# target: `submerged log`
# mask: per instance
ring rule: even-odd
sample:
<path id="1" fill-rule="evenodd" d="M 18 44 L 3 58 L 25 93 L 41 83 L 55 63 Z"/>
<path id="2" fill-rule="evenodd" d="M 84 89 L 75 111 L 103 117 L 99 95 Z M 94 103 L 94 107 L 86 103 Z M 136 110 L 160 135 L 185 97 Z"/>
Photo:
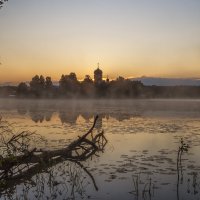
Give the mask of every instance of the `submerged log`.
<path id="1" fill-rule="evenodd" d="M 5 158 L 0 157 L 0 181 L 3 180 L 3 181 L 18 180 L 34 176 L 36 173 L 41 172 L 49 167 L 65 160 L 69 160 L 70 161 L 75 162 L 85 170 L 87 174 L 91 177 L 93 182 L 96 189 L 98 189 L 91 174 L 87 170 L 79 161 L 84 161 L 94 155 L 99 151 L 103 151 L 106 144 L 107 140 L 104 135 L 104 132 L 102 131 L 93 136 L 93 130 L 95 126 L 99 116 L 96 116 L 93 123 L 92 127 L 88 131 L 88 132 L 81 136 L 66 147 L 61 149 L 55 150 L 49 150 L 47 151 L 43 150 L 39 150 L 35 148 L 31 150 L 26 150 L 22 155 L 14 156 L 9 156 Z M 19 135 L 12 137 L 18 137 Z"/>

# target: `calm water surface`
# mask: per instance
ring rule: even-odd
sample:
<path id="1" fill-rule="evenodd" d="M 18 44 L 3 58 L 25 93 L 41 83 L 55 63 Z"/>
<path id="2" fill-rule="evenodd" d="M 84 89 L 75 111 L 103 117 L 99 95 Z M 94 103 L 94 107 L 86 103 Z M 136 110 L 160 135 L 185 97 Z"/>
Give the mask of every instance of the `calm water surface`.
<path id="1" fill-rule="evenodd" d="M 85 100 L 51 100 L 47 101 L 41 100 L 8 100 L 4 99 L 0 101 L 0 115 L 10 123 L 12 123 L 15 131 L 26 130 L 35 131 L 45 138 L 46 142 L 42 144 L 32 144 L 39 147 L 51 150 L 65 147 L 72 141 L 79 136 L 84 134 L 91 126 L 95 115 L 98 114 L 99 118 L 95 131 L 100 131 L 103 129 L 108 142 L 105 147 L 104 151 L 81 163 L 82 167 L 70 161 L 64 161 L 43 171 L 24 181 L 16 182 L 9 188 L 1 194 L 1 199 L 36 199 L 113 199 L 117 200 L 142 199 L 153 199 L 157 200 L 164 199 L 200 199 L 200 100 L 95 100 L 91 101 Z M 182 156 L 181 161 L 177 167 L 177 153 L 180 145 L 181 137 L 184 142 L 190 146 L 188 152 L 184 152 Z M 89 170 L 90 175 L 84 170 L 85 169 Z"/>

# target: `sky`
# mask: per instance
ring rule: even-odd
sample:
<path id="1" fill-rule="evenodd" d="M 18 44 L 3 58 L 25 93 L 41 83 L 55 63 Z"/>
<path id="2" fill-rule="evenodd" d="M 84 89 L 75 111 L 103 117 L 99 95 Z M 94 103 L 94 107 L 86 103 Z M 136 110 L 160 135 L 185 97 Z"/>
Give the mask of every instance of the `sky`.
<path id="1" fill-rule="evenodd" d="M 154 77 L 174 77 L 178 78 L 189 77 L 200 77 L 200 0 L 55 0 L 8 0 L 0 11 L 0 82 L 13 82 L 28 81 L 36 74 L 47 76 L 51 76 L 54 81 L 59 80 L 62 74 L 76 73 L 79 79 L 83 79 L 86 73 L 93 77 L 93 72 L 97 67 L 97 63 L 100 63 L 100 67 L 103 71 L 104 77 L 109 76 L 111 80 L 118 76 L 131 77 L 149 76 Z"/>

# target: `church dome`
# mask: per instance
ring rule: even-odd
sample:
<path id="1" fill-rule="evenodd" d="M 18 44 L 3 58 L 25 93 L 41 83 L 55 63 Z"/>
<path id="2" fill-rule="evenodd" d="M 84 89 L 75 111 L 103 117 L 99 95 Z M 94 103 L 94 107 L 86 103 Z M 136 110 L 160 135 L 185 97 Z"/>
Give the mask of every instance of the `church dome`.
<path id="1" fill-rule="evenodd" d="M 99 69 L 99 67 L 93 72 L 96 74 L 102 74 L 102 70 Z"/>
<path id="2" fill-rule="evenodd" d="M 99 69 L 99 65 L 98 63 L 98 67 L 94 72 L 94 82 L 97 83 L 101 83 L 102 82 L 103 72 L 103 71 Z"/>

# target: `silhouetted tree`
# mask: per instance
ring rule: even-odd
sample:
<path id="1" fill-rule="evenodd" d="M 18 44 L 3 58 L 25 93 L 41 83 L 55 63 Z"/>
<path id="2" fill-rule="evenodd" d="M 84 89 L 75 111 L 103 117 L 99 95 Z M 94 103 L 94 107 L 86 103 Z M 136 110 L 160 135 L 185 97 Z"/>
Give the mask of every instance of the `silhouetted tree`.
<path id="1" fill-rule="evenodd" d="M 127 90 L 127 86 L 126 81 L 123 77 L 119 76 L 117 79 L 110 82 L 109 93 L 111 97 L 123 97 L 126 95 L 124 94 L 126 89 L 126 93 L 128 93 Z"/>
<path id="2" fill-rule="evenodd" d="M 124 77 L 120 76 L 115 80 L 109 81 L 94 82 L 90 76 L 87 74 L 82 82 L 78 81 L 77 77 L 75 73 L 71 73 L 67 75 L 62 75 L 59 81 L 59 87 L 53 86 L 52 82 L 51 77 L 47 76 L 47 77 L 35 75 L 30 82 L 30 89 L 26 84 L 22 82 L 17 86 L 4 86 L 0 87 L 0 97 L 13 97 L 17 95 L 19 97 L 27 97 L 31 96 L 38 97 L 64 97 L 69 98 L 80 97 L 93 98 L 91 97 L 103 98 L 107 97 L 108 98 L 199 98 L 200 94 L 200 86 L 154 86 L 156 85 L 148 86 L 144 86 L 141 81 L 133 81 L 129 79 L 125 79 Z"/>
<path id="3" fill-rule="evenodd" d="M 74 97 L 78 95 L 80 91 L 80 85 L 79 81 L 78 81 L 75 73 L 71 73 L 68 75 L 62 75 L 60 81 L 59 80 L 59 85 L 61 96 Z"/>
<path id="4" fill-rule="evenodd" d="M 120 76 L 115 80 L 118 82 L 122 82 L 126 79 L 124 77 Z"/>
<path id="5" fill-rule="evenodd" d="M 60 88 L 64 88 L 65 86 L 65 75 L 62 74 L 61 79 L 60 77 L 59 84 Z"/>
<path id="6" fill-rule="evenodd" d="M 109 92 L 108 92 L 110 97 L 113 97 L 118 98 L 116 97 L 125 98 L 132 98 L 139 97 L 143 88 L 143 84 L 139 81 L 132 81 L 128 79 L 122 78 L 124 77 L 119 76 L 116 80 L 110 82 L 109 85 Z"/>
<path id="7" fill-rule="evenodd" d="M 52 77 L 47 76 L 45 82 L 45 90 L 44 88 L 45 92 L 44 90 L 45 96 L 46 97 L 51 98 L 55 96 L 55 93 L 53 85 L 51 78 Z"/>
<path id="8" fill-rule="evenodd" d="M 132 81 L 132 93 L 133 97 L 144 97 L 143 93 L 144 95 L 144 86 L 142 82 L 140 81 Z"/>
<path id="9" fill-rule="evenodd" d="M 94 83 L 90 76 L 88 75 L 87 74 L 81 84 L 81 95 L 85 97 L 94 97 L 95 90 Z"/>
<path id="10" fill-rule="evenodd" d="M 32 82 L 31 80 L 30 85 L 31 89 L 35 89 L 35 88 L 39 87 L 40 80 L 38 75 L 36 75 L 32 78 Z"/>
<path id="11" fill-rule="evenodd" d="M 29 91 L 27 84 L 23 82 L 21 82 L 17 87 L 17 96 L 22 97 L 27 96 Z"/>
<path id="12" fill-rule="evenodd" d="M 85 75 L 85 77 L 83 81 L 83 83 L 93 83 L 93 82 L 92 78 L 88 75 Z"/>
<path id="13" fill-rule="evenodd" d="M 40 74 L 39 82 L 40 88 L 41 90 L 45 89 L 45 78 L 41 75 Z"/>
<path id="14" fill-rule="evenodd" d="M 95 96 L 100 98 L 101 97 L 107 97 L 108 96 L 108 92 L 109 84 L 107 82 L 103 81 L 102 81 L 99 83 L 95 84 L 95 88 L 96 92 L 95 90 Z"/>
<path id="15" fill-rule="evenodd" d="M 39 97 L 43 95 L 45 87 L 45 80 L 43 76 L 41 74 L 40 78 L 38 75 L 35 75 L 32 79 L 31 83 L 30 81 L 30 86 L 31 92 L 34 96 Z"/>
<path id="16" fill-rule="evenodd" d="M 46 77 L 45 86 L 46 89 L 52 89 L 53 85 L 51 78 L 52 77 L 47 76 L 49 77 Z"/>
<path id="17" fill-rule="evenodd" d="M 74 72 L 71 72 L 67 77 L 70 81 L 74 82 L 78 82 L 76 75 Z"/>

